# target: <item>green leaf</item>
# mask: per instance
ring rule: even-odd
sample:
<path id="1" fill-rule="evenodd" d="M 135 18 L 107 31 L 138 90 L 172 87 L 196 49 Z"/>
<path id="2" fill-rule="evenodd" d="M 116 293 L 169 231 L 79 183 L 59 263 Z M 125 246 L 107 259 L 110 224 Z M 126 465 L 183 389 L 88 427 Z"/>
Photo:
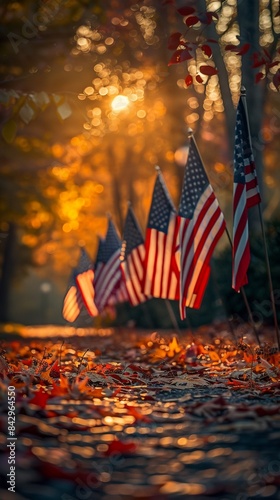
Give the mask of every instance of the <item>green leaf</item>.
<path id="1" fill-rule="evenodd" d="M 14 140 L 16 135 L 17 129 L 17 125 L 16 121 L 12 120 L 7 121 L 2 128 L 2 135 L 4 139 L 7 143 L 12 143 Z"/>
<path id="2" fill-rule="evenodd" d="M 57 108 L 57 112 L 61 118 L 63 120 L 64 120 L 69 117 L 72 113 L 72 110 L 70 106 L 66 101 L 59 106 Z"/>

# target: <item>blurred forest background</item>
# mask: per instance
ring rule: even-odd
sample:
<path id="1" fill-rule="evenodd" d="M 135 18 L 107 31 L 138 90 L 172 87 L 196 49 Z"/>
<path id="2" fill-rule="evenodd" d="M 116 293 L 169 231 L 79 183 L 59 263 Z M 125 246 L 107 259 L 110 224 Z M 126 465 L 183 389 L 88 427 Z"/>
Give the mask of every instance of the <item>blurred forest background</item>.
<path id="1" fill-rule="evenodd" d="M 231 231 L 232 171 L 235 112 L 241 85 L 245 85 L 254 152 L 263 199 L 264 217 L 266 221 L 274 290 L 279 300 L 280 197 L 279 141 L 280 115 L 278 86 L 280 17 L 278 0 L 199 0 L 195 1 L 149 0 L 81 0 L 1 1 L 0 11 L 1 23 L 0 29 L 1 207 L 0 243 L 1 261 L 0 320 L 32 324 L 48 322 L 62 324 L 61 307 L 71 270 L 77 262 L 80 247 L 84 246 L 94 260 L 99 235 L 104 236 L 107 226 L 106 213 L 110 212 L 121 234 L 128 201 L 130 199 L 144 233 L 155 179 L 154 165 L 160 166 L 174 202 L 178 206 L 187 150 L 187 127 L 193 128 L 206 169 Z M 231 265 L 228 244 L 225 236 L 215 254 L 212 275 L 201 310 L 189 312 L 193 324 L 208 323 L 227 314 L 245 315 L 241 297 L 231 291 Z M 252 259 L 247 290 L 257 321 L 270 321 L 272 317 L 262 245 L 256 213 L 251 220 L 252 240 Z M 134 320 L 138 326 L 169 327 L 170 321 L 163 302 L 154 300 L 133 310 L 126 306 L 121 306 L 116 321 L 123 324 Z M 174 47 L 169 37 L 176 32 L 181 34 L 192 46 L 191 56 L 176 64 L 171 63 Z M 185 6 L 193 7 L 199 15 L 199 21 L 191 25 L 177 9 Z M 128 97 L 128 106 L 122 110 L 114 108 L 113 100 L 118 94 Z M 204 64 L 217 68 L 217 74 L 205 75 L 198 69 Z M 215 13 L 209 22 L 206 12 Z M 188 75 L 193 75 L 193 84 L 189 85 Z"/>

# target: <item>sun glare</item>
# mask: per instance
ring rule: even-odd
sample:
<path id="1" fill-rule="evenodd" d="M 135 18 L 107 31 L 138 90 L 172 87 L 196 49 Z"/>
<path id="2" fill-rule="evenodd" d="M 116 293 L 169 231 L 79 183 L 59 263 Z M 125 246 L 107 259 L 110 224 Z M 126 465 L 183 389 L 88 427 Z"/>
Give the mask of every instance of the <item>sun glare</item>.
<path id="1" fill-rule="evenodd" d="M 129 103 L 129 99 L 126 96 L 122 95 L 117 95 L 113 100 L 111 104 L 112 110 L 116 112 L 123 110 L 128 107 Z"/>

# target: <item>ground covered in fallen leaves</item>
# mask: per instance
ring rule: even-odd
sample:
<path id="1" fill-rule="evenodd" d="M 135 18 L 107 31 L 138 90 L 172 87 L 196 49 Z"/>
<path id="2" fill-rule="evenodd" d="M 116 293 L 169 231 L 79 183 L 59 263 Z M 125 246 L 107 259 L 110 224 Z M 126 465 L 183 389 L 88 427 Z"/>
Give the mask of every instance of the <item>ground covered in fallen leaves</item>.
<path id="1" fill-rule="evenodd" d="M 262 347 L 258 347 L 251 338 L 231 338 L 227 331 L 210 332 L 205 328 L 193 336 L 189 334 L 177 336 L 171 333 L 119 331 L 89 336 L 78 333 L 68 339 L 53 335 L 45 338 L 25 337 L 12 338 L 2 337 L 0 352 L 0 400 L 1 404 L 0 435 L 1 456 L 0 463 L 1 479 L 0 500 L 55 500 L 206 499 L 210 498 L 226 500 L 269 499 L 280 499 L 280 355 L 270 337 L 262 338 Z M 10 386 L 15 386 L 16 400 L 16 493 L 8 492 L 7 477 L 9 466 L 7 393 Z"/>

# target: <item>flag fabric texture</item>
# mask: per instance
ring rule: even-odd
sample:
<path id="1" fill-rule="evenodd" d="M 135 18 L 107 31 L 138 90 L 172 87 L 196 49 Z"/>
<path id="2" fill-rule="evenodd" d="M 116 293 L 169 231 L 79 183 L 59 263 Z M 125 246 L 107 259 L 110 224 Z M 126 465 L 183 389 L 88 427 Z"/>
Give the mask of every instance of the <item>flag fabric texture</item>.
<path id="1" fill-rule="evenodd" d="M 142 286 L 142 290 L 145 295 L 159 298 L 172 299 L 179 299 L 179 270 L 176 258 L 176 253 L 178 250 L 178 244 L 177 237 L 178 233 L 176 221 L 177 214 L 161 173 L 158 169 L 157 177 L 155 183 L 146 232 L 145 241 L 144 272 Z"/>
<path id="2" fill-rule="evenodd" d="M 95 302 L 99 312 L 102 312 L 103 310 L 115 294 L 121 283 L 122 275 L 120 264 L 121 241 L 118 235 L 115 227 L 111 219 L 109 219 L 108 227 L 105 239 L 105 241 L 100 240 L 99 245 L 97 258 L 98 260 L 96 267 L 96 275 L 94 280 L 95 298 Z"/>
<path id="3" fill-rule="evenodd" d="M 243 101 L 241 96 L 240 98 L 237 110 L 235 132 L 234 161 L 234 176 L 233 199 L 233 249 L 232 254 L 233 260 L 232 283 L 232 288 L 238 292 L 243 285 L 247 284 L 247 271 L 249 266 L 250 260 L 249 231 L 248 226 L 248 209 L 260 203 L 261 202 L 254 159 L 251 146 L 249 128 Z"/>
<path id="4" fill-rule="evenodd" d="M 92 263 L 87 253 L 84 249 L 81 249 L 81 253 L 78 264 L 72 272 L 72 274 L 66 295 L 65 296 L 63 306 L 63 312 L 62 312 L 64 319 L 70 322 L 74 322 L 81 312 L 84 305 L 90 316 L 96 316 L 98 313 L 94 300 L 94 289 L 93 285 L 94 275 Z"/>
<path id="5" fill-rule="evenodd" d="M 131 305 L 135 306 L 147 300 L 147 296 L 143 293 L 141 288 L 144 269 L 144 261 L 145 251 L 144 240 L 138 223 L 132 208 L 133 207 L 129 206 L 124 225 L 123 242 L 121 256 L 121 267 L 127 291 L 129 301 Z"/>
<path id="6" fill-rule="evenodd" d="M 193 138 L 191 137 L 188 157 L 185 171 L 178 216 L 180 252 L 180 315 L 183 320 L 186 316 L 186 307 L 199 308 L 201 304 L 208 281 L 210 273 L 210 260 L 217 243 L 225 230 L 225 221 L 217 200 L 204 169 L 200 156 Z"/>

